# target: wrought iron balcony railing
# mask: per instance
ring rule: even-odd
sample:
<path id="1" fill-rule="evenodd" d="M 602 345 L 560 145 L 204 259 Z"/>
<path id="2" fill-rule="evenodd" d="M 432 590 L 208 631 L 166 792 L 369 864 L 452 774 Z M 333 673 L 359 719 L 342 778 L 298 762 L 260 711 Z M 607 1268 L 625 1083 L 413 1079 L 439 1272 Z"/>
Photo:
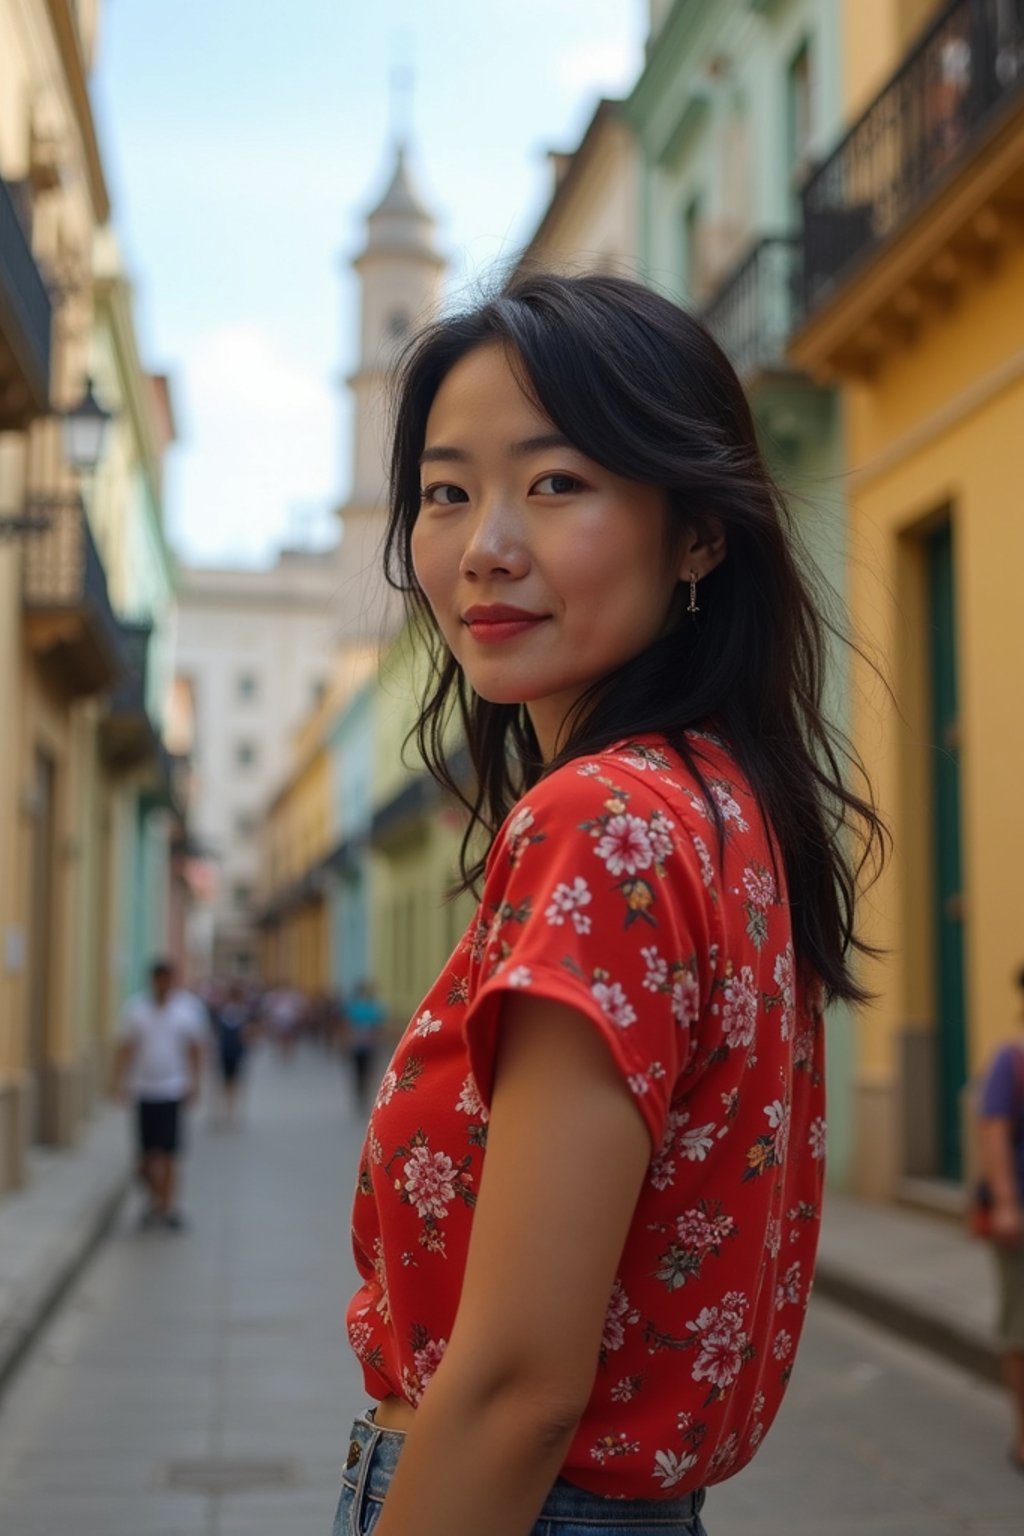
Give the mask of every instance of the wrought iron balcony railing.
<path id="1" fill-rule="evenodd" d="M 972 154 L 1007 110 L 1019 103 L 1024 91 L 1024 5 L 1021 0 L 955 0 L 947 4 L 908 54 L 902 65 L 805 185 L 802 194 L 804 225 L 804 304 L 809 311 L 824 297 L 832 283 L 907 223 Z"/>
<path id="2" fill-rule="evenodd" d="M 50 385 L 51 301 L 7 183 L 0 176 L 0 385 L 7 383 L 10 402 L 0 412 L 0 427 L 21 427 L 48 409 Z"/>
<path id="3" fill-rule="evenodd" d="M 102 722 L 101 728 L 108 760 L 116 767 L 130 767 L 156 756 L 158 738 L 147 710 L 147 695 L 148 649 L 152 628 L 150 623 L 119 621 L 122 671 L 120 678 L 111 692 L 108 711 Z"/>
<path id="4" fill-rule="evenodd" d="M 721 285 L 704 311 L 704 321 L 729 357 L 741 378 L 747 383 L 762 373 L 790 371 L 786 358 L 786 345 L 799 307 L 801 242 L 797 236 L 771 236 L 761 239 Z"/>
<path id="5" fill-rule="evenodd" d="M 123 664 L 120 627 L 110 605 L 105 572 L 80 498 L 54 500 L 47 514 L 48 526 L 24 543 L 22 591 L 30 642 L 39 655 L 49 657 L 62 684 L 73 692 L 85 694 L 104 691 L 120 679 Z"/>

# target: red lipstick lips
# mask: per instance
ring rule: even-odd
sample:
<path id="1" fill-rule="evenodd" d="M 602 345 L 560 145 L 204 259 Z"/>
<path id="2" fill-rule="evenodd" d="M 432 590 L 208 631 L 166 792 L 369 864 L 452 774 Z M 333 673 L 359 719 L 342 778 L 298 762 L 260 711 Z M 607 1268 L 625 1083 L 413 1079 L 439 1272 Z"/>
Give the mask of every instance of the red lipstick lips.
<path id="1" fill-rule="evenodd" d="M 515 638 L 527 632 L 546 620 L 547 615 L 530 612 L 510 605 L 498 604 L 494 605 L 475 605 L 466 610 L 461 619 L 475 640 L 485 643 L 494 643 Z"/>

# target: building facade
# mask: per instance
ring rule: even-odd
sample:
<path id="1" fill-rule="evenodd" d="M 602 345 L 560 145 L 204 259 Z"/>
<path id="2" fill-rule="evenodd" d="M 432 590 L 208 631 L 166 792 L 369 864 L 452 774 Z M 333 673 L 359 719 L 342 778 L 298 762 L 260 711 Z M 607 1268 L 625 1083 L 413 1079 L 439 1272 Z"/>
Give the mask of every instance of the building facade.
<path id="1" fill-rule="evenodd" d="M 173 802 L 170 766 L 160 738 L 160 663 L 154 662 L 151 688 L 145 689 L 150 651 L 166 656 L 173 598 L 173 576 L 162 535 L 160 480 L 168 396 L 143 371 L 135 346 L 130 300 L 109 235 L 110 203 L 87 89 L 98 11 L 90 0 L 8 0 L 0 6 L 0 706 L 7 731 L 0 780 L 0 1191 L 23 1181 L 32 1142 L 72 1147 L 106 1083 L 111 1024 L 126 983 L 117 958 L 119 915 L 151 899 L 150 937 L 166 947 L 170 825 L 159 813 Z M 62 427 L 96 414 L 88 376 L 111 422 L 104 459 L 97 444 L 77 461 Z"/>
<path id="2" fill-rule="evenodd" d="M 1019 6 L 998 3 L 902 4 L 874 0 L 844 8 L 846 131 L 820 160 L 803 190 L 804 317 L 789 349 L 797 366 L 842 388 L 849 470 L 850 594 L 855 623 L 874 659 L 881 659 L 891 695 L 866 662 L 855 667 L 852 680 L 852 728 L 892 827 L 895 853 L 870 902 L 870 936 L 885 952 L 863 977 L 876 996 L 859 1024 L 854 1092 L 857 1188 L 884 1197 L 960 1179 L 963 1086 L 1013 1024 L 1014 977 L 1024 958 L 1016 884 L 1024 847 L 1024 816 L 1016 779 L 1024 737 L 1017 685 L 1024 644 L 1011 617 L 1024 533 L 1016 489 L 1015 444 L 1024 412 L 1024 23 Z"/>

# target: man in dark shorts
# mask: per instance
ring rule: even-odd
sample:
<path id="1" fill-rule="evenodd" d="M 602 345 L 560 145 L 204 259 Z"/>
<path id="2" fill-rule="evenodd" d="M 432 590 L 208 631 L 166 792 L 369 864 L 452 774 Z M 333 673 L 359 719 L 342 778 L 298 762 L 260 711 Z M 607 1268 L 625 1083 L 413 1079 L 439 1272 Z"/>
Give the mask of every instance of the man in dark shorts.
<path id="1" fill-rule="evenodd" d="M 197 1098 L 202 1072 L 203 1017 L 198 1001 L 185 991 L 175 989 L 173 965 L 162 959 L 151 966 L 149 989 L 130 999 L 123 1010 L 119 1031 L 119 1045 L 115 1065 L 115 1091 L 136 1105 L 141 1175 L 150 1199 L 142 1219 L 143 1225 L 179 1229 L 185 1224 L 176 1203 L 178 1156 L 181 1147 L 183 1109 Z"/>

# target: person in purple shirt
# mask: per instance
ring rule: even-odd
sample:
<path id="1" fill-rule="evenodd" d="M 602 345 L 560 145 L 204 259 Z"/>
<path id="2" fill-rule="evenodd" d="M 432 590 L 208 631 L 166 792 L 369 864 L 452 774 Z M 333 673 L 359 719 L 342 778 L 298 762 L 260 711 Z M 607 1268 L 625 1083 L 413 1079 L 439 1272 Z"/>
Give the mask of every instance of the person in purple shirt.
<path id="1" fill-rule="evenodd" d="M 999 1295 L 998 1334 L 1004 1357 L 1005 1377 L 1016 1415 L 1016 1434 L 1009 1454 L 1015 1466 L 1024 1473 L 1024 1041 L 1007 1043 L 996 1052 L 985 1077 L 980 1102 L 980 1147 L 983 1173 L 991 1204 L 992 1249 L 997 1267 Z M 1019 1020 L 1024 1023 L 1024 968 L 1015 979 L 1023 1002 Z"/>

